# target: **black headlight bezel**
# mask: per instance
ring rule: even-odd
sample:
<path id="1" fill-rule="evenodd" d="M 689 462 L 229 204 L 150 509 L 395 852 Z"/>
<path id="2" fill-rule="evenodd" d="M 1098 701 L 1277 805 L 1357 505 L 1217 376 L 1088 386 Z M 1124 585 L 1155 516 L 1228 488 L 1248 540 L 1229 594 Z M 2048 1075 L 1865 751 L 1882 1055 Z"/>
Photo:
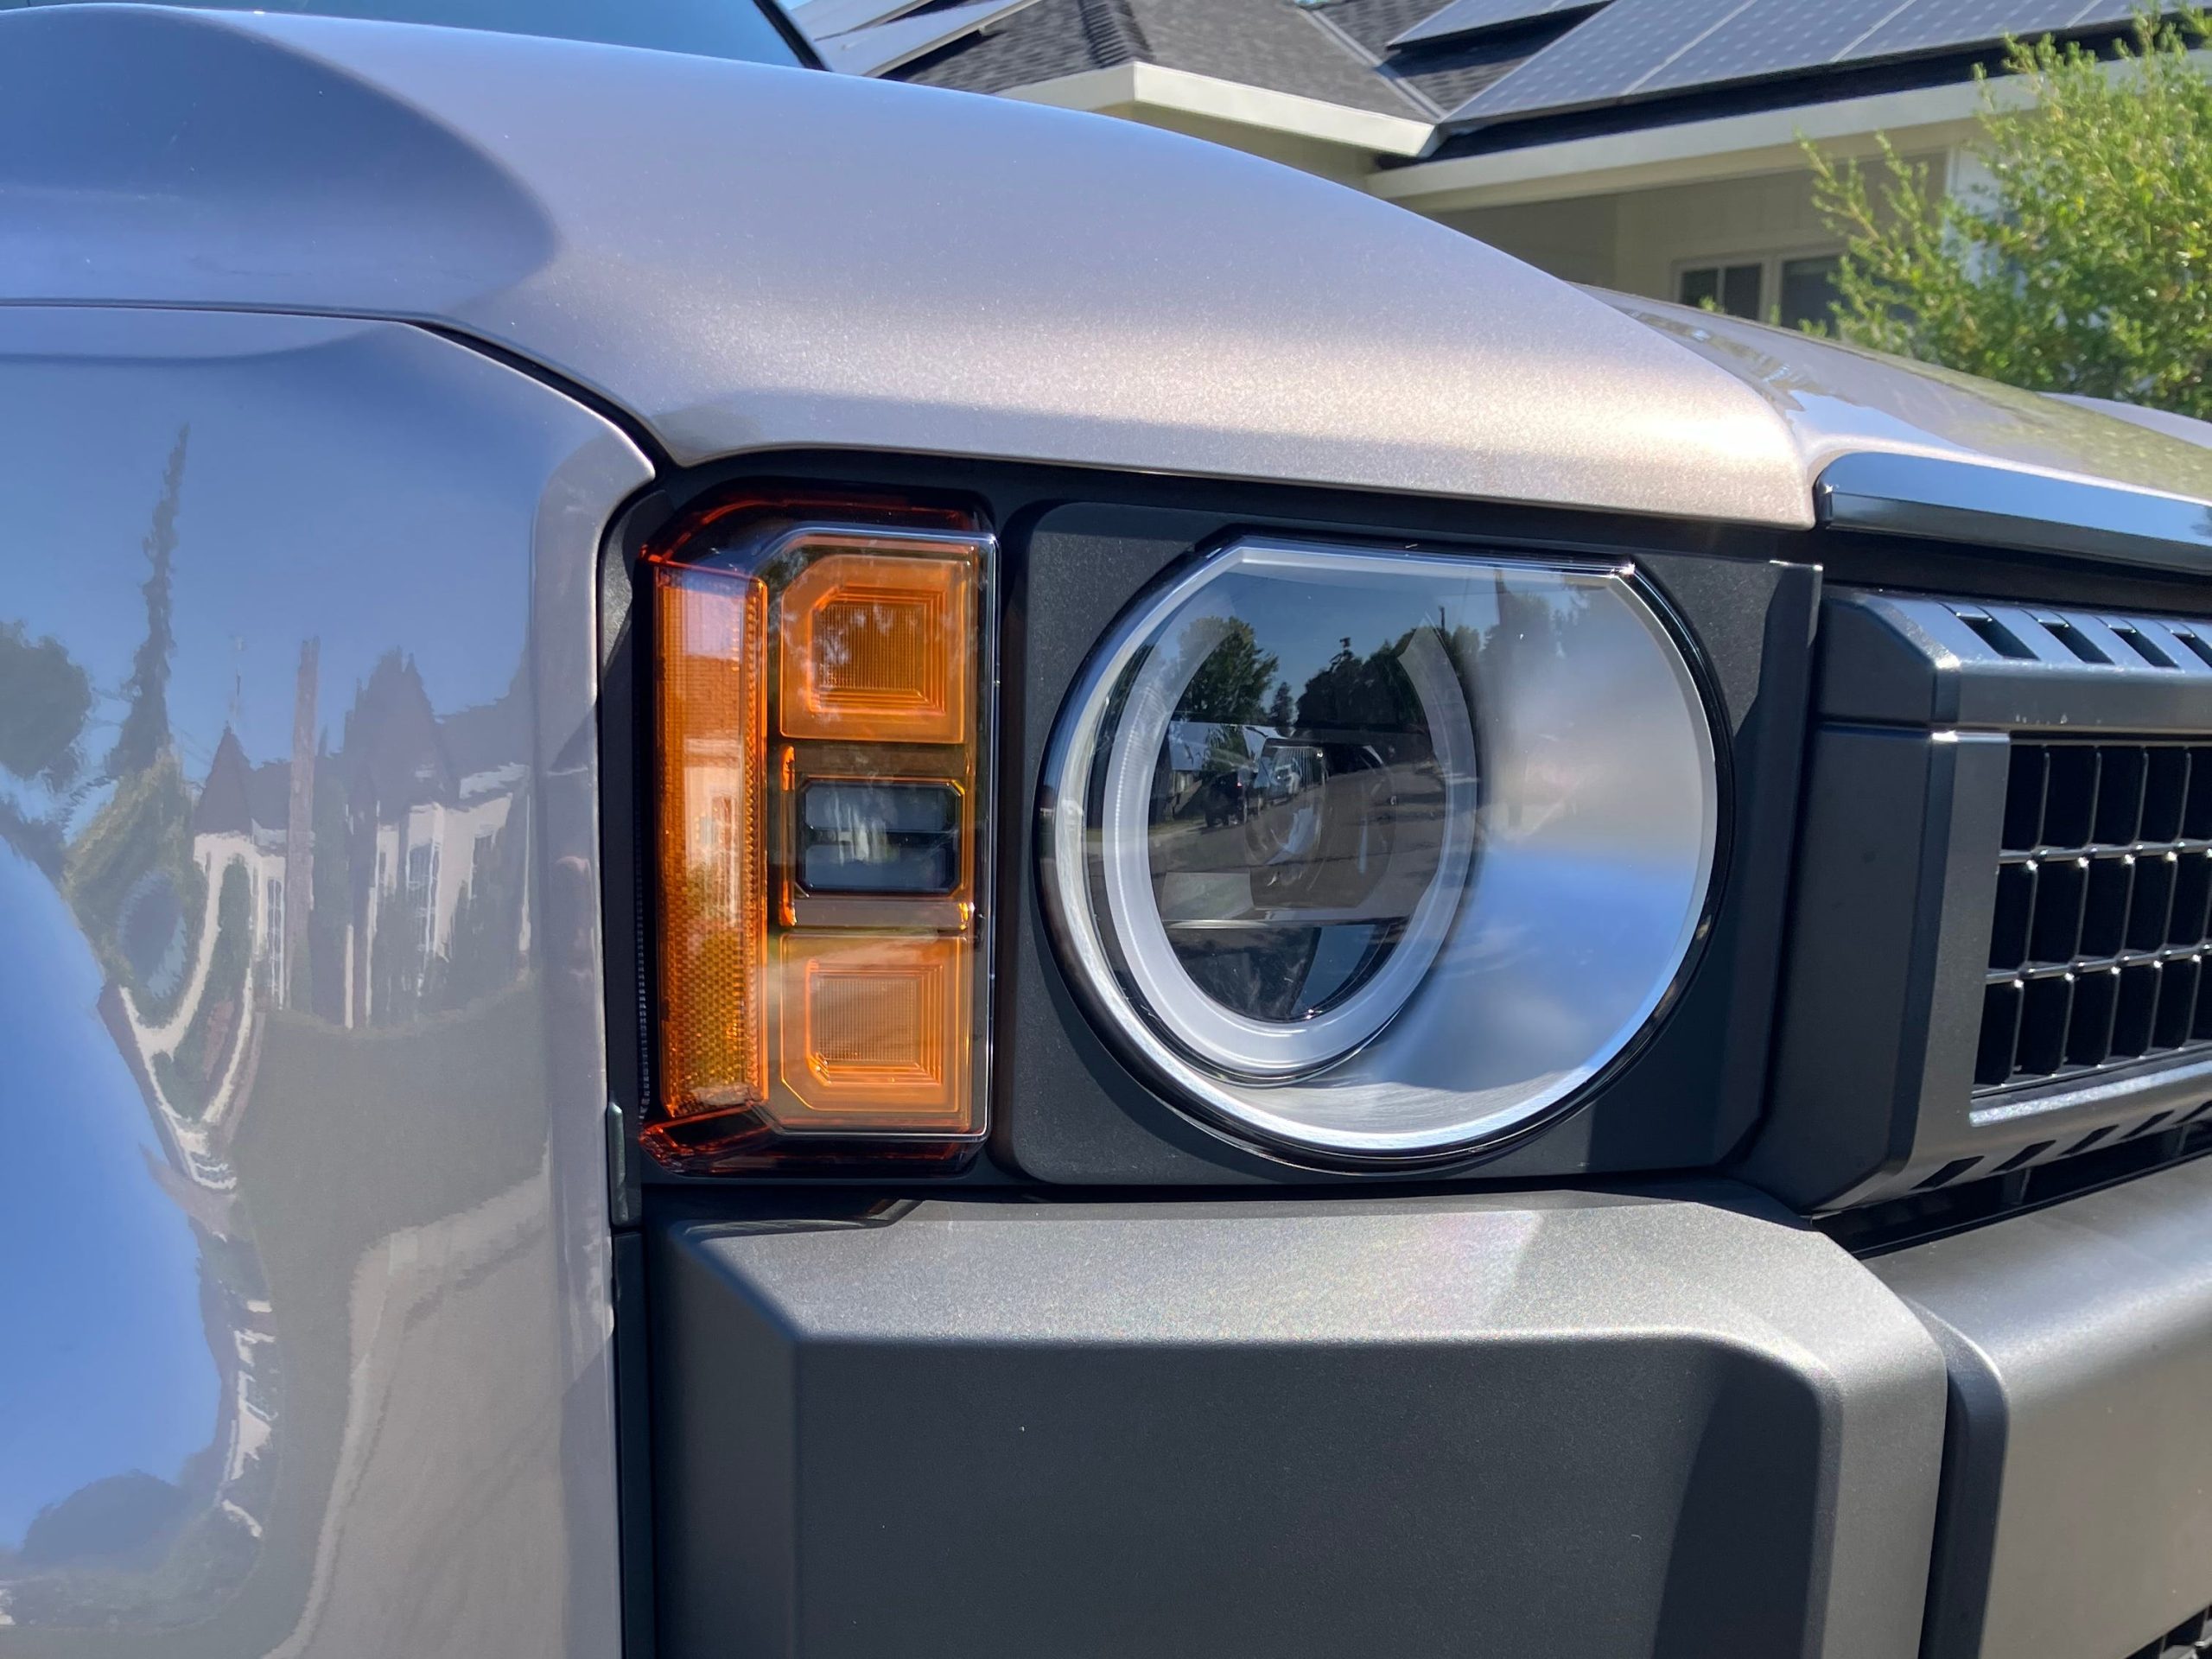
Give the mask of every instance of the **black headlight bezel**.
<path id="1" fill-rule="evenodd" d="M 1726 829 L 1732 769 L 1714 739 L 1721 713 L 1699 662 L 1694 640 L 1664 596 L 1629 561 L 1501 554 L 1497 549 L 1401 538 L 1388 543 L 1341 537 L 1293 538 L 1242 531 L 1195 548 L 1158 575 L 1096 645 L 1058 711 L 1045 755 L 1032 838 L 1039 898 L 1058 953 L 1058 965 L 1107 1042 L 1131 1069 L 1205 1127 L 1236 1146 L 1298 1168 L 1369 1172 L 1449 1170 L 1494 1157 L 1573 1112 L 1628 1063 L 1662 1024 L 1696 969 L 1725 880 L 1730 838 Z M 1269 1092 L 1249 1093 L 1259 1077 L 1239 1078 L 1199 1048 L 1159 1028 L 1121 955 L 1125 946 L 1100 906 L 1093 870 L 1061 868 L 1063 835 L 1082 835 L 1087 804 L 1076 798 L 1079 715 L 1113 706 L 1106 680 L 1134 646 L 1147 619 L 1231 557 L 1255 551 L 1325 568 L 1331 561 L 1366 562 L 1379 582 L 1404 579 L 1395 563 L 1427 575 L 1462 560 L 1475 570 L 1502 571 L 1524 563 L 1531 582 L 1548 577 L 1588 585 L 1643 620 L 1682 683 L 1712 817 L 1703 839 L 1704 879 L 1679 950 L 1641 1018 L 1631 1018 L 1587 1077 L 1536 1105 L 1494 1107 L 1458 1132 L 1436 1132 L 1420 1146 L 1319 1144 L 1331 1136 L 1283 1122 L 1270 1131 L 1255 1116 Z M 1322 1071 L 1357 1065 L 1396 1040 L 1395 1016 L 1344 1052 L 1332 1051 Z M 1466 739 L 1471 748 L 1482 747 L 1490 721 L 1478 721 Z M 1475 856 L 1466 874 L 1471 895 L 1485 861 Z M 1091 760 L 1102 764 L 1118 740 L 1109 737 Z M 1446 919 L 1428 956 L 1456 931 Z M 1084 970 L 1085 951 L 1096 957 L 1093 972 Z"/>
<path id="2" fill-rule="evenodd" d="M 649 1053 L 632 941 L 640 936 L 641 902 L 623 872 L 636 868 L 635 830 L 617 806 L 639 784 L 620 750 L 636 747 L 635 659 L 625 649 L 630 565 L 651 530 L 699 497 L 745 480 L 960 495 L 980 504 L 1001 542 L 998 798 L 1005 804 L 993 896 L 1000 921 L 994 970 L 991 1134 L 983 1155 L 958 1173 L 870 1170 L 869 1185 L 1217 1186 L 1535 1179 L 1712 1166 L 1727 1157 L 1756 1119 L 1764 1090 L 1820 575 L 1815 567 L 1788 562 L 1786 532 L 1214 480 L 1138 478 L 918 457 L 810 454 L 756 457 L 694 470 L 637 503 L 610 536 L 605 571 L 609 1001 L 615 1099 L 633 1127 Z M 1195 550 L 1242 533 L 1635 567 L 1703 689 L 1722 774 L 1721 842 L 1703 931 L 1661 1013 L 1595 1082 L 1520 1133 L 1473 1153 L 1370 1166 L 1356 1160 L 1286 1158 L 1198 1124 L 1157 1090 L 1103 1039 L 1058 968 L 1039 907 L 1032 820 L 1045 744 L 1066 694 L 1109 624 L 1135 594 Z M 644 1168 L 638 1177 L 656 1186 L 732 1183 Z M 827 1172 L 736 1179 L 747 1184 L 852 1180 Z"/>

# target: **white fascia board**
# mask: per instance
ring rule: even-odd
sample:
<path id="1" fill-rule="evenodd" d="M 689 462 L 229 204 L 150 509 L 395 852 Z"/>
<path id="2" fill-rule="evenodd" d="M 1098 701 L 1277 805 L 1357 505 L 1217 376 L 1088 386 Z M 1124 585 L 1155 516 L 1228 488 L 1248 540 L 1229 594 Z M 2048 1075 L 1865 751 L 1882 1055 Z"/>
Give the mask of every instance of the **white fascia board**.
<path id="1" fill-rule="evenodd" d="M 1416 156 L 1429 146 L 1435 130 L 1430 123 L 1413 118 L 1360 110 L 1325 100 L 1274 91 L 1170 67 L 1144 62 L 1130 62 L 1008 89 L 1002 96 L 1058 107 L 1132 115 L 1193 116 L 1376 154 Z"/>
<path id="2" fill-rule="evenodd" d="M 1366 181 L 1370 192 L 1426 214 L 1548 200 L 1802 168 L 1802 138 L 1841 155 L 1870 152 L 1884 135 L 1901 151 L 1936 149 L 1976 137 L 1984 105 L 1980 84 L 1965 82 L 1631 130 L 1377 171 Z M 2033 79 L 2007 76 L 1986 83 L 1999 109 L 2020 109 L 2033 101 Z M 2112 62 L 2102 67 L 2114 79 L 2137 72 L 2130 63 Z M 2212 71 L 2212 51 L 2198 49 L 2190 55 L 2201 67 Z"/>
<path id="3" fill-rule="evenodd" d="M 1801 138 L 1849 148 L 1854 140 L 1871 149 L 1877 133 L 1886 133 L 1903 150 L 1938 147 L 1969 137 L 1981 106 L 1980 87 L 1964 83 L 1601 135 L 1377 172 L 1367 181 L 1371 193 L 1427 213 L 1571 198 L 1802 168 Z"/>

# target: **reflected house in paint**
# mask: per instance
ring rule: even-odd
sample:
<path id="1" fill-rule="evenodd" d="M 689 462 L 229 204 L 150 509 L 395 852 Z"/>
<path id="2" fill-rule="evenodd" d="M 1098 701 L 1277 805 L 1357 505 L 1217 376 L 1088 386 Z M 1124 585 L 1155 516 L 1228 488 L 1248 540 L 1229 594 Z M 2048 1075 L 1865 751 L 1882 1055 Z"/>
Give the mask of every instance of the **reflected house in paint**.
<path id="1" fill-rule="evenodd" d="M 317 885 L 312 939 L 315 1011 L 349 1027 L 399 1022 L 420 1009 L 455 1007 L 508 984 L 531 938 L 530 904 L 522 876 L 529 831 L 525 786 L 529 740 L 515 689 L 492 703 L 437 716 L 412 662 L 394 652 L 379 661 L 345 719 L 344 744 L 316 794 L 318 858 L 343 858 L 345 906 L 341 918 L 327 911 L 334 881 Z"/>
<path id="2" fill-rule="evenodd" d="M 290 1009 L 349 1027 L 402 1023 L 420 1012 L 457 1006 L 510 982 L 531 927 L 522 870 L 527 746 L 514 695 L 442 718 L 434 713 L 413 663 L 397 653 L 384 658 L 356 694 L 335 755 L 296 746 L 291 759 L 251 761 L 234 730 L 225 729 L 188 815 L 190 880 L 134 887 L 118 931 L 154 935 L 126 952 L 147 965 L 144 978 L 111 988 L 107 1014 L 141 1078 L 180 1173 L 198 1187 L 226 1191 L 234 1180 L 224 1151 L 251 1083 L 263 1027 L 272 1014 Z M 313 730 L 312 679 L 302 674 L 300 735 Z M 168 934 L 143 925 L 142 912 L 158 905 Z"/>
<path id="3" fill-rule="evenodd" d="M 493 995 L 515 984 L 533 925 L 523 861 L 530 826 L 529 728 L 516 690 L 488 704 L 436 715 L 411 659 L 389 653 L 356 690 L 334 753 L 315 723 L 318 652 L 311 641 L 302 651 L 291 754 L 256 762 L 234 728 L 224 729 L 197 788 L 186 778 L 173 743 L 117 784 L 69 842 L 61 887 L 105 970 L 98 1010 L 143 1099 L 160 1152 L 145 1152 L 150 1175 L 185 1217 L 198 1249 L 199 1309 L 216 1376 L 213 1432 L 172 1476 L 120 1471 L 49 1503 L 15 1551 L 0 1550 L 0 1625 L 97 1624 L 130 1602 L 146 1571 L 183 1571 L 197 1586 L 176 1602 L 209 1611 L 245 1580 L 266 1525 L 283 1444 L 282 1310 L 274 1306 L 231 1154 L 243 1123 L 287 1102 L 256 1099 L 256 1080 L 272 1027 L 289 1021 L 296 1041 L 349 1042 L 348 1031 L 397 1027 Z"/>

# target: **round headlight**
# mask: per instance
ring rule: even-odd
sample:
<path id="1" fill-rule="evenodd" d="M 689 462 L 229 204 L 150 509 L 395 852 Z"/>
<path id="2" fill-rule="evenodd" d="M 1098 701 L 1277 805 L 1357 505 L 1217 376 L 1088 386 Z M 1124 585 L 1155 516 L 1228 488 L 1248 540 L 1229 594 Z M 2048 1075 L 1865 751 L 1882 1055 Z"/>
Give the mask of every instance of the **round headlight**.
<path id="1" fill-rule="evenodd" d="M 1181 571 L 1136 604 L 1094 657 L 1056 729 L 1045 778 L 1042 887 L 1063 960 L 1096 1018 L 1169 1095 L 1237 1138 L 1328 1159 L 1400 1162 L 1462 1156 L 1513 1136 L 1562 1107 L 1646 1027 L 1675 984 L 1700 930 L 1713 868 L 1719 811 L 1713 737 L 1688 663 L 1630 570 L 1246 540 Z"/>

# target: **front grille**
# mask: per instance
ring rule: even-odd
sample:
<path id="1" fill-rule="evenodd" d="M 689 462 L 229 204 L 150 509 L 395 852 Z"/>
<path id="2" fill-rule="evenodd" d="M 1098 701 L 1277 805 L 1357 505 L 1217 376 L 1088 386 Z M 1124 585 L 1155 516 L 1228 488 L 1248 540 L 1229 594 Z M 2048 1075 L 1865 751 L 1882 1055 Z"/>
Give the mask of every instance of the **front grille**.
<path id="1" fill-rule="evenodd" d="M 1822 601 L 1818 690 L 1770 1112 L 1745 1167 L 1811 1212 L 1904 1205 L 1882 1229 L 1965 1224 L 1964 1217 L 2046 1197 L 2072 1178 L 2050 1166 L 2109 1160 L 2132 1166 L 2144 1144 L 2212 1122 L 2212 621 L 1835 588 Z"/>
<path id="2" fill-rule="evenodd" d="M 2126 1659 L 2203 1659 L 2204 1656 L 2212 1655 L 2212 1611 L 2190 1618 L 2164 1636 L 2127 1656 Z"/>
<path id="3" fill-rule="evenodd" d="M 2212 1047 L 2212 741 L 2013 741 L 1974 1084 L 1977 1095 L 2101 1072 L 2143 1060 Z"/>

